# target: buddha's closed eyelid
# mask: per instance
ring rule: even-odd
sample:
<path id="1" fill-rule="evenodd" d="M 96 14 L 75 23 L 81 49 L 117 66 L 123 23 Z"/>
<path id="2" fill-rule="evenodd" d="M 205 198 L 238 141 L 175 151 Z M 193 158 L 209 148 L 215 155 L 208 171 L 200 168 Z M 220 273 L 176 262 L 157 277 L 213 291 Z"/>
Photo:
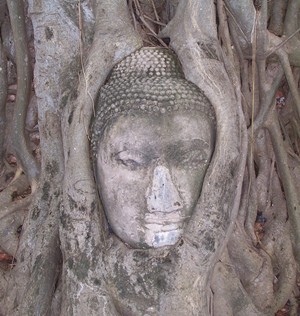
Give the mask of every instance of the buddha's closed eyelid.
<path id="1" fill-rule="evenodd" d="M 182 163 L 186 162 L 186 163 L 190 162 L 199 163 L 206 163 L 208 162 L 208 158 L 206 153 L 205 152 L 205 151 L 198 149 L 194 149 L 186 152 L 184 152 L 179 156 Z"/>
<path id="2" fill-rule="evenodd" d="M 131 169 L 137 169 L 138 167 L 142 167 L 146 165 L 150 161 L 149 157 L 145 154 L 139 151 L 135 150 L 123 150 L 112 155 L 114 160 Z"/>
<path id="3" fill-rule="evenodd" d="M 207 143 L 205 143 L 201 140 L 196 139 L 198 140 L 194 140 L 186 142 L 179 142 L 178 144 L 170 146 L 168 152 L 168 156 L 170 160 L 174 161 L 175 165 L 176 164 L 184 165 L 184 164 L 188 165 L 190 162 L 195 164 L 204 164 L 208 162 Z"/>

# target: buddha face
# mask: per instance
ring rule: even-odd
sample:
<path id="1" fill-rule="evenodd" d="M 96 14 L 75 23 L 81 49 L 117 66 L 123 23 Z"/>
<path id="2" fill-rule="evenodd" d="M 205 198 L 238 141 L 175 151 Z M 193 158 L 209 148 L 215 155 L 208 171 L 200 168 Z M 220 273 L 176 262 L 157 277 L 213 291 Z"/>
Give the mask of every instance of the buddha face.
<path id="1" fill-rule="evenodd" d="M 197 110 L 188 112 L 180 111 L 162 114 L 150 113 L 123 114 L 111 121 L 104 131 L 97 150 L 96 173 L 101 198 L 109 224 L 115 234 L 124 242 L 134 248 L 155 248 L 174 245 L 179 240 L 199 198 L 203 181 L 214 148 L 214 130 L 212 124 Z"/>

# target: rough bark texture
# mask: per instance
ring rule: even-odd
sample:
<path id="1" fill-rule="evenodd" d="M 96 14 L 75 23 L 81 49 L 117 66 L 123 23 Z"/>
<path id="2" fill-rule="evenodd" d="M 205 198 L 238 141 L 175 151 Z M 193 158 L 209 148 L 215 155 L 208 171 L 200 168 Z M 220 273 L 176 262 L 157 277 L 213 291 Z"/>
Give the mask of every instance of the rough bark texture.
<path id="1" fill-rule="evenodd" d="M 129 315 L 274 315 L 286 305 L 290 315 L 297 315 L 297 280 L 300 258 L 299 201 L 300 165 L 299 152 L 300 78 L 299 21 L 300 8 L 298 0 L 263 2 L 218 0 L 216 4 L 211 0 L 162 1 L 118 0 L 50 1 L 38 0 L 19 1 L 16 9 L 10 1 L 0 1 L 0 86 L 0 315 Z M 204 181 L 202 193 L 180 243 L 174 247 L 155 250 L 131 249 L 112 234 L 108 227 L 95 182 L 90 155 L 90 125 L 99 88 L 103 85 L 112 67 L 132 52 L 148 44 L 158 46 L 167 46 L 177 54 L 186 77 L 203 91 L 215 108 L 217 120 L 217 134 L 215 151 Z M 9 144 L 12 133 L 15 141 L 23 146 L 14 153 Z M 143 285 L 143 295 L 138 296 L 137 283 Z M 36 97 L 39 116 L 34 120 L 36 113 L 33 105 Z M 30 67 L 34 68 L 34 78 L 31 82 Z M 19 175 L 17 171 L 21 166 L 25 174 Z"/>

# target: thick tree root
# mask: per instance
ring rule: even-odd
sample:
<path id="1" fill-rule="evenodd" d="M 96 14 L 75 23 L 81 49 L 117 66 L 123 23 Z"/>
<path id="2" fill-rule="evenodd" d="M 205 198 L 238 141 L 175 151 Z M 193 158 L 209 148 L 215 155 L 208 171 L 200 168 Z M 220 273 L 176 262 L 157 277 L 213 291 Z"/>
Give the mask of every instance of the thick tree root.
<path id="1" fill-rule="evenodd" d="M 273 316 L 273 314 L 269 312 L 262 312 L 254 305 L 250 296 L 244 289 L 243 285 L 235 271 L 234 265 L 229 256 L 226 250 L 225 250 L 220 260 L 215 267 L 211 285 L 214 296 L 214 309 L 213 316 L 220 316 Z"/>

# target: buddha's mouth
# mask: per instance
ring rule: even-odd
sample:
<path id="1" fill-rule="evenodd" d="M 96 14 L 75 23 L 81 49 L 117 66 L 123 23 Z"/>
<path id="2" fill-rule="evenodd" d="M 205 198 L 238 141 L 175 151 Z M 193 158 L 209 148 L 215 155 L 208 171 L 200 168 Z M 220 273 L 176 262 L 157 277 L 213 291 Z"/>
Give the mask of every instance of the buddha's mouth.
<path id="1" fill-rule="evenodd" d="M 150 225 L 157 225 L 163 227 L 167 226 L 178 225 L 177 226 L 181 224 L 189 218 L 189 216 L 184 216 L 182 210 L 167 213 L 159 212 L 146 213 L 145 217 L 146 227 Z"/>
<path id="2" fill-rule="evenodd" d="M 175 245 L 180 238 L 181 238 L 183 231 L 183 227 L 182 223 L 175 223 L 173 224 L 168 224 L 170 225 L 162 224 L 146 224 L 145 238 L 145 242 L 150 246 L 156 248 Z"/>
<path id="3" fill-rule="evenodd" d="M 162 223 L 146 223 L 145 226 L 148 230 L 155 232 L 168 232 L 175 231 L 181 229 L 182 229 L 183 223 L 184 222 L 169 223 L 171 222 L 164 222 Z"/>

